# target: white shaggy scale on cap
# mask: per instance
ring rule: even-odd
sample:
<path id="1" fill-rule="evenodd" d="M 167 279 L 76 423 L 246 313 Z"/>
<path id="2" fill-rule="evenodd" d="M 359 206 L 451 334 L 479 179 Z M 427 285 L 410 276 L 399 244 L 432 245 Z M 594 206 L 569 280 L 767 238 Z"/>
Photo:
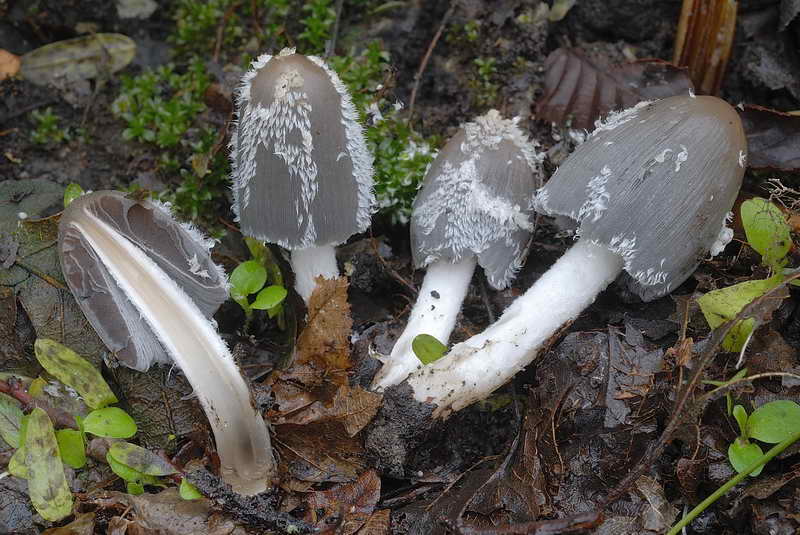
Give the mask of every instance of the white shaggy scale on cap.
<path id="1" fill-rule="evenodd" d="M 439 259 L 447 259 L 454 263 L 475 254 L 493 288 L 502 289 L 509 284 L 523 264 L 534 228 L 534 215 L 531 205 L 532 193 L 540 182 L 542 155 L 536 152 L 534 142 L 529 141 L 517 125 L 518 119 L 503 119 L 495 109 L 464 125 L 439 153 L 429 169 L 414 205 L 411 224 L 412 250 L 417 268 L 424 267 Z"/>
<path id="2" fill-rule="evenodd" d="M 372 157 L 367 147 L 356 109 L 344 85 L 335 73 L 320 58 L 296 54 L 293 49 L 285 49 L 275 56 L 263 55 L 251 64 L 251 69 L 243 78 L 237 96 L 238 121 L 230 144 L 232 168 L 234 207 L 244 234 L 294 250 L 317 246 L 341 244 L 354 234 L 365 230 L 369 224 L 374 205 Z"/>

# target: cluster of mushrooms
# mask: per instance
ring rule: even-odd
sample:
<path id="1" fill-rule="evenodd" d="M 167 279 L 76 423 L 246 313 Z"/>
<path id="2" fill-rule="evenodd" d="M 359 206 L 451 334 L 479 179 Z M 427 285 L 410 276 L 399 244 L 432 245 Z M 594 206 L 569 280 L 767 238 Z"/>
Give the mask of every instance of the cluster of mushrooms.
<path id="1" fill-rule="evenodd" d="M 721 99 L 689 95 L 642 103 L 606 118 L 541 188 L 543 157 L 513 119 L 503 119 L 495 109 L 462 126 L 429 167 L 415 203 L 410 229 L 414 264 L 428 270 L 406 327 L 372 383 L 377 392 L 407 380 L 417 401 L 435 404 L 440 418 L 487 396 L 533 360 L 546 341 L 592 302 L 622 272 L 644 301 L 660 297 L 683 282 L 703 259 L 722 250 L 733 234 L 725 225 L 743 178 L 746 154 L 745 138 L 737 113 Z M 92 325 L 122 364 L 144 372 L 152 363 L 176 362 L 191 383 L 207 415 L 216 440 L 223 479 L 241 494 L 257 494 L 272 484 L 276 469 L 267 427 L 229 351 L 217 332 L 211 316 L 229 295 L 226 274 L 210 259 L 211 242 L 191 226 L 175 222 L 167 207 L 156 202 L 134 200 L 116 191 L 90 193 L 72 202 L 61 217 L 58 245 L 65 279 Z M 275 56 L 261 55 L 243 79 L 237 95 L 238 120 L 231 142 L 234 208 L 244 234 L 289 249 L 297 291 L 307 303 L 319 279 L 339 277 L 334 247 L 367 228 L 376 203 L 372 188 L 372 161 L 354 105 L 338 76 L 320 59 L 285 49 Z M 436 362 L 423 366 L 411 349 L 412 340 L 423 332 L 447 343 L 477 263 L 481 266 L 490 285 L 498 290 L 509 286 L 526 258 L 538 213 L 571 221 L 577 243 L 488 329 L 457 345 Z"/>

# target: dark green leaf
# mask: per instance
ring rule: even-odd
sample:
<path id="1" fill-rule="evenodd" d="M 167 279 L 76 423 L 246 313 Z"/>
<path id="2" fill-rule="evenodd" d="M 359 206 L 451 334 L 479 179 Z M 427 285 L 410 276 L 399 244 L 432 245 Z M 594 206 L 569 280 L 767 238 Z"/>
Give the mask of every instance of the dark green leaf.
<path id="1" fill-rule="evenodd" d="M 20 443 L 20 428 L 23 414 L 18 401 L 5 394 L 0 393 L 0 437 L 13 448 L 18 448 Z"/>
<path id="2" fill-rule="evenodd" d="M 187 500 L 191 500 L 198 499 L 203 497 L 201 493 L 197 489 L 197 488 L 184 478 L 181 482 L 179 489 L 179 493 L 182 499 Z"/>
<path id="3" fill-rule="evenodd" d="M 154 476 L 162 476 L 177 473 L 177 471 L 171 464 L 161 457 L 154 453 L 144 448 L 127 442 L 117 442 L 112 444 L 109 450 L 109 454 L 117 461 L 141 473 Z"/>
<path id="4" fill-rule="evenodd" d="M 119 462 L 113 458 L 109 451 L 106 456 L 106 460 L 109 466 L 114 473 L 125 481 L 139 481 L 145 476 L 142 473 Z"/>
<path id="5" fill-rule="evenodd" d="M 767 266 L 776 266 L 782 263 L 792 244 L 789 225 L 786 223 L 785 216 L 777 206 L 763 198 L 753 198 L 742 203 L 740 211 L 742 218 L 742 222 L 747 238 L 748 244 L 762 256 L 762 263 Z"/>
<path id="6" fill-rule="evenodd" d="M 443 356 L 447 349 L 447 347 L 434 337 L 427 334 L 420 334 L 413 339 L 412 344 L 412 349 L 419 360 L 426 365 L 431 363 Z"/>
<path id="7" fill-rule="evenodd" d="M 240 296 L 247 296 L 260 290 L 264 285 L 266 281 L 266 269 L 256 261 L 250 260 L 240 264 L 235 268 L 230 277 L 231 293 Z"/>
<path id="8" fill-rule="evenodd" d="M 56 432 L 56 438 L 58 443 L 59 451 L 62 461 L 72 468 L 78 469 L 83 467 L 86 463 L 85 446 L 83 438 L 83 433 L 77 430 L 69 429 L 63 429 Z"/>
<path id="9" fill-rule="evenodd" d="M 136 422 L 122 409 L 115 407 L 107 407 L 100 409 L 94 410 L 87 415 L 83 422 L 85 432 L 91 433 L 98 436 L 113 438 L 128 438 L 134 435 L 137 430 Z"/>
<path id="10" fill-rule="evenodd" d="M 52 340 L 41 338 L 35 341 L 35 352 L 37 359 L 48 372 L 65 384 L 75 389 L 83 398 L 89 407 L 95 409 L 100 408 L 118 401 L 98 370 L 89 362 L 67 347 Z"/>
<path id="11" fill-rule="evenodd" d="M 767 443 L 779 443 L 800 430 L 800 405 L 792 401 L 786 400 L 777 400 L 763 405 L 756 409 L 747 420 L 748 436 Z"/>
<path id="12" fill-rule="evenodd" d="M 71 514 L 72 508 L 72 495 L 67 483 L 62 462 L 59 455 L 58 446 L 51 421 L 45 411 L 37 407 L 30 414 L 28 420 L 25 441 L 25 464 L 27 471 L 28 489 L 32 504 L 36 510 L 44 519 L 54 522 L 62 519 Z"/>
<path id="13" fill-rule="evenodd" d="M 287 291 L 283 286 L 272 285 L 261 290 L 258 294 L 256 300 L 252 303 L 251 307 L 260 310 L 268 310 L 276 307 L 283 302 L 287 295 Z"/>
<path id="14" fill-rule="evenodd" d="M 728 452 L 728 456 L 731 463 L 737 472 L 741 472 L 764 454 L 761 449 L 757 444 L 737 438 L 729 447 Z M 763 468 L 763 464 L 749 475 L 754 477 L 760 474 Z"/>

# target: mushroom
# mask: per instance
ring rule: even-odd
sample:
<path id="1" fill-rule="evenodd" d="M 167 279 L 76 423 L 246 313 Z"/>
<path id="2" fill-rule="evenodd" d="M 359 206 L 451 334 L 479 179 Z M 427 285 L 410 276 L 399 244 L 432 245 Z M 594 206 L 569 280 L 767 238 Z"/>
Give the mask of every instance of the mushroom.
<path id="1" fill-rule="evenodd" d="M 367 147 L 358 115 L 346 88 L 337 75 L 319 57 L 299 55 L 287 47 L 276 56 L 264 54 L 252 63 L 250 71 L 245 74 L 237 94 L 238 121 L 230 143 L 232 168 L 234 208 L 243 233 L 260 240 L 275 243 L 290 250 L 296 290 L 308 302 L 319 275 L 330 280 L 339 276 L 334 247 L 368 227 L 375 202 L 372 175 L 373 158 Z"/>
<path id="2" fill-rule="evenodd" d="M 535 208 L 542 213 L 569 217 L 576 221 L 578 242 L 504 312 L 500 319 L 481 333 L 453 347 L 448 354 L 407 378 L 416 400 L 437 404 L 437 414 L 444 416 L 490 394 L 533 360 L 548 340 L 589 305 L 623 270 L 643 300 L 651 300 L 666 294 L 684 281 L 708 253 L 720 253 L 733 234 L 725 225 L 742 182 L 746 156 L 746 142 L 739 117 L 732 107 L 716 97 L 675 96 L 656 102 L 644 102 L 607 118 L 568 158 L 536 196 Z"/>
<path id="3" fill-rule="evenodd" d="M 497 110 L 491 111 L 462 126 L 439 153 L 427 172 L 422 187 L 415 200 L 411 222 L 411 247 L 416 269 L 427 267 L 425 278 L 405 329 L 373 381 L 372 388 L 379 391 L 403 381 L 421 363 L 411 348 L 416 335 L 426 333 L 447 344 L 477 263 L 481 265 L 491 286 L 499 291 L 509 285 L 522 265 L 528 250 L 534 228 L 531 194 L 540 184 L 542 155 L 536 153 L 534 142 L 529 141 L 517 125 L 519 119 L 503 119 Z"/>
<path id="4" fill-rule="evenodd" d="M 204 408 L 215 436 L 223 480 L 241 494 L 254 494 L 264 490 L 275 469 L 275 464 L 265 422 L 257 410 L 249 389 L 225 344 L 216 332 L 211 316 L 228 295 L 225 273 L 210 258 L 209 249 L 214 241 L 203 238 L 194 227 L 177 223 L 163 206 L 150 201 L 136 201 L 119 192 L 99 191 L 76 199 L 64 210 L 59 227 L 59 250 L 62 268 L 67 284 L 90 322 L 106 345 L 127 366 L 144 372 L 153 363 L 174 361 L 182 370 Z"/>

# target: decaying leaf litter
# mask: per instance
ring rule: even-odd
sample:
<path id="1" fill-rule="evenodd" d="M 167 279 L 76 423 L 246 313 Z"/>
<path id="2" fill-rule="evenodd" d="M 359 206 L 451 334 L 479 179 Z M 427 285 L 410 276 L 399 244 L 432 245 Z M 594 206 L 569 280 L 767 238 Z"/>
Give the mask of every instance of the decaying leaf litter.
<path id="1" fill-rule="evenodd" d="M 113 439 L 91 437 L 86 468 L 63 470 L 73 495 L 75 516 L 59 522 L 85 533 L 168 529 L 175 533 L 228 533 L 288 524 L 344 533 L 658 533 L 735 474 L 727 454 L 739 431 L 727 403 L 743 405 L 748 413 L 774 400 L 797 400 L 799 322 L 794 291 L 757 300 L 761 326 L 749 340 L 743 363 L 756 381 L 736 377 L 739 354 L 722 352 L 696 302 L 700 295 L 749 281 L 766 281 L 776 270 L 734 213 L 735 242 L 721 256 L 707 261 L 672 295 L 644 305 L 622 285 L 612 286 L 555 341 L 550 352 L 487 400 L 414 434 L 404 418 L 427 422 L 424 409 L 403 404 L 402 392 L 387 392 L 383 400 L 367 390 L 377 364 L 369 349 L 387 354 L 403 327 L 423 274 L 411 272 L 407 228 L 385 210 L 374 218 L 372 230 L 342 247 L 338 258 L 351 283 L 337 282 L 318 306 L 310 304 L 308 320 L 298 298 L 290 296 L 280 317 L 257 311 L 247 331 L 243 309 L 229 300 L 216 316 L 221 334 L 254 385 L 254 402 L 274 426 L 274 445 L 280 456 L 279 494 L 254 503 L 224 490 L 214 478 L 215 455 L 207 425 L 181 374 L 164 366 L 143 375 L 102 360 L 105 351 L 65 288 L 55 252 L 54 231 L 66 184 L 79 183 L 85 190 L 129 187 L 162 191 L 179 210 L 222 237 L 214 254 L 229 270 L 252 257 L 233 223 L 225 182 L 214 172 L 224 161 L 231 92 L 249 56 L 295 43 L 301 52 L 323 53 L 336 19 L 334 2 L 217 2 L 209 23 L 186 1 L 173 8 L 153 3 L 132 26 L 113 5 L 85 3 L 75 9 L 40 1 L 33 12 L 1 4 L 0 46 L 20 56 L 53 42 L 82 35 L 97 36 L 81 57 L 97 58 L 91 78 L 61 76 L 42 87 L 22 78 L 1 82 L 0 135 L 2 304 L 2 368 L 33 380 L 44 373 L 34 355 L 34 339 L 60 341 L 99 368 L 139 428 L 133 441 L 171 463 L 211 499 L 180 500 L 177 477 L 169 476 L 137 496 L 107 467 Z M 334 50 L 348 84 L 367 79 L 353 98 L 365 108 L 374 99 L 385 116 L 413 111 L 393 108 L 415 94 L 412 126 L 418 154 L 440 145 L 458 126 L 493 107 L 520 122 L 547 152 L 549 170 L 560 164 L 583 134 L 598 114 L 622 105 L 623 97 L 604 100 L 639 79 L 643 87 L 685 93 L 687 83 L 678 70 L 658 63 L 627 63 L 636 59 L 671 60 L 680 5 L 660 2 L 578 2 L 560 19 L 542 2 L 470 2 L 400 5 L 343 1 Z M 739 201 L 776 194 L 772 201 L 791 221 L 796 211 L 798 73 L 791 47 L 800 39 L 794 4 L 740 2 L 735 40 L 720 95 L 733 105 L 742 103 L 750 166 Z M 798 492 L 791 449 L 705 511 L 692 527 L 696 533 L 791 532 L 797 529 Z M 473 278 L 453 338 L 456 343 L 480 331 L 557 259 L 572 242 L 543 219 L 525 268 L 509 291 L 489 290 L 480 273 Z M 0 531 L 23 532 L 48 527 L 21 478 L 0 478 Z M 53 414 L 67 394 L 49 374 L 37 404 L 60 429 L 92 409 L 78 406 Z M 116 73 L 118 54 L 91 53 L 103 34 L 126 34 L 138 47 L 134 64 Z M 569 89 L 548 67 L 560 54 L 579 64 L 566 72 L 583 81 Z M 32 386 L 3 376 L 11 401 L 3 405 L 33 411 L 22 399 Z M 170 102 L 164 110 L 118 97 L 130 88 Z M 123 81 L 172 60 L 176 67 L 152 80 Z M 393 126 L 374 133 L 402 137 L 400 122 L 380 121 L 372 110 L 364 122 Z M 389 61 L 360 54 L 371 40 L 378 40 Z M 204 74 L 187 75 L 190 53 L 200 54 Z M 777 261 L 784 268 L 798 265 L 791 243 Z M 172 99 L 171 90 L 198 95 L 200 106 Z M 17 417 L 11 415 L 2 437 L 13 436 Z M 0 461 L 8 465 L 13 449 L 3 446 Z M 707 362 L 702 376 L 692 376 L 701 361 Z M 289 274 L 279 253 L 273 262 Z M 553 102 L 567 103 L 552 117 Z M 300 320 L 297 345 L 291 325 Z M 383 65 L 371 73 L 357 65 Z M 147 121 L 163 112 L 161 126 Z M 407 169 L 387 167 L 384 176 Z"/>

